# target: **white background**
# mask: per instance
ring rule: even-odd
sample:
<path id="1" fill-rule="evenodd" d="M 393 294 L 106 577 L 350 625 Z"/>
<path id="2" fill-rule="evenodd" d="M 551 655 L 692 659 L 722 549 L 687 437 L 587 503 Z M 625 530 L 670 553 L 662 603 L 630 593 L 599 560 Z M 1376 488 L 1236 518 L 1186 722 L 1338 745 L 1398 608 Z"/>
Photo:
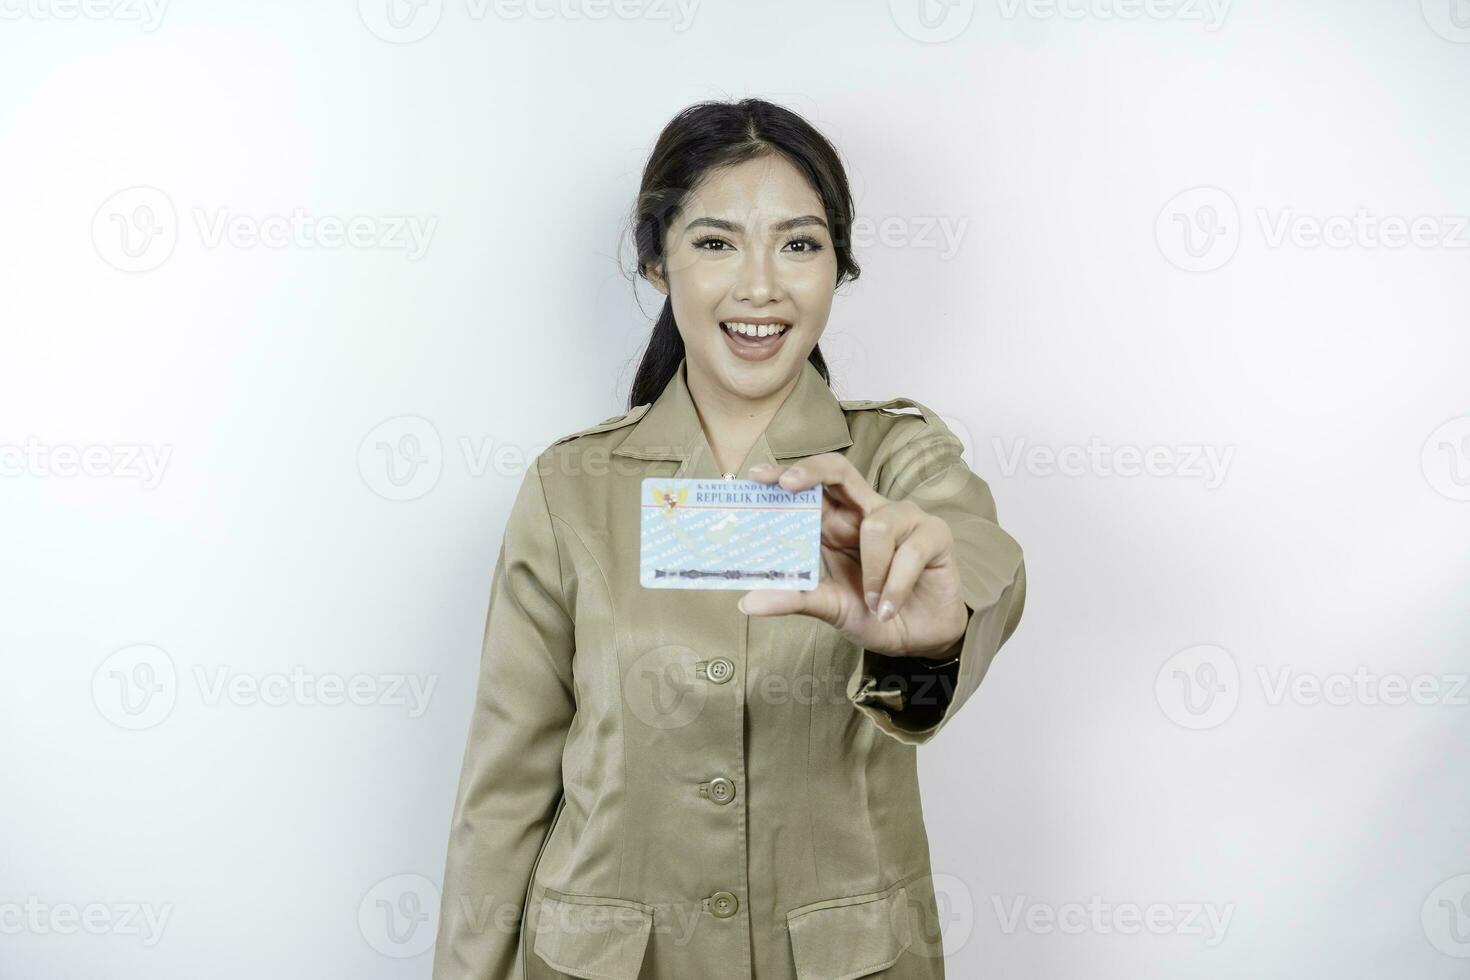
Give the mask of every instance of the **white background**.
<path id="1" fill-rule="evenodd" d="M 1149 0 L 755 3 L 428 2 L 389 21 L 387 1 L 127 3 L 0 0 L 0 780 L 0 977 L 427 978 L 434 911 L 499 536 L 526 460 L 552 439 L 620 412 L 659 296 L 630 284 L 620 235 L 648 149 L 668 117 L 699 98 L 763 95 L 807 115 L 844 153 L 858 205 L 862 279 L 843 289 L 822 342 L 841 398 L 914 397 L 947 416 L 1026 554 L 1031 589 L 1023 622 L 978 694 L 920 758 L 935 870 L 949 902 L 949 975 L 1006 978 L 1455 978 L 1470 968 L 1469 666 L 1470 425 L 1466 285 L 1470 278 L 1470 4 L 1452 0 Z M 296 213 L 316 228 L 269 246 L 248 236 Z M 330 224 L 357 218 L 363 240 L 332 246 Z M 356 703 L 333 703 L 331 684 L 361 684 Z"/>

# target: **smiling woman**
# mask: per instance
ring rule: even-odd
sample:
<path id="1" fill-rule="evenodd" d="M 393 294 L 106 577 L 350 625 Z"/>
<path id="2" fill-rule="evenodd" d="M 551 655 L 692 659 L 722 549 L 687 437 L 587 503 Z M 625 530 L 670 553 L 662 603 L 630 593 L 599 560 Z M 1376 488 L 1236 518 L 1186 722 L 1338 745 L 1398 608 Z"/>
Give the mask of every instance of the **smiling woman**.
<path id="1" fill-rule="evenodd" d="M 630 393 L 630 407 L 656 399 L 682 359 L 686 362 L 688 383 L 723 473 L 736 470 L 779 405 L 794 388 L 800 364 L 809 360 L 825 381 L 829 374 L 817 344 L 828 318 L 835 289 L 860 274 L 851 249 L 852 201 L 841 159 L 830 142 L 798 115 L 761 99 L 735 103 L 702 103 L 682 111 L 662 132 L 643 176 L 633 222 L 639 273 L 667 296 Z"/>
<path id="2" fill-rule="evenodd" d="M 1026 580 L 1020 547 L 998 524 L 989 487 L 962 462 L 960 441 L 931 410 L 913 399 L 837 400 L 818 348 L 837 286 L 859 274 L 849 246 L 853 204 L 836 150 L 800 116 L 766 101 L 694 105 L 663 130 L 644 175 L 633 222 L 641 273 L 667 297 L 634 382 L 628 412 L 554 441 L 525 478 L 512 509 L 492 584 L 477 696 L 452 824 L 433 974 L 436 980 L 574 978 L 605 980 L 855 980 L 940 980 L 944 950 L 916 770 L 916 747 L 935 737 L 973 693 L 1022 614 Z M 644 587 L 639 580 L 641 487 L 644 478 L 732 478 L 738 474 L 797 494 L 820 485 L 822 579 L 810 590 L 695 591 Z"/>

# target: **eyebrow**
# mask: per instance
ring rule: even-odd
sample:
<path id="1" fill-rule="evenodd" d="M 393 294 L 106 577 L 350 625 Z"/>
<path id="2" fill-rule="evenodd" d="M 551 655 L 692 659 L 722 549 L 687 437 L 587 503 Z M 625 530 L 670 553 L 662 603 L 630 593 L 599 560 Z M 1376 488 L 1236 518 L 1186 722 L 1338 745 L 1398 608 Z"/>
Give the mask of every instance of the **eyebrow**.
<path id="1" fill-rule="evenodd" d="M 818 216 L 810 214 L 786 219 L 771 226 L 774 232 L 781 232 L 805 226 L 818 225 L 824 229 L 828 227 L 826 221 Z M 685 228 L 691 229 L 697 226 L 706 226 L 734 233 L 743 234 L 745 230 L 743 225 L 723 219 L 710 217 L 701 217 L 691 221 Z"/>

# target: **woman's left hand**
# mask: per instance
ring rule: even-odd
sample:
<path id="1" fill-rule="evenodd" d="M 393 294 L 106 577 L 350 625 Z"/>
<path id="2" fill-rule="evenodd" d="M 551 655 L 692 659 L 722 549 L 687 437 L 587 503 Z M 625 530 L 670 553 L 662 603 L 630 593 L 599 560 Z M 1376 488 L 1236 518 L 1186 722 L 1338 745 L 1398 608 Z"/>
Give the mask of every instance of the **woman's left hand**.
<path id="1" fill-rule="evenodd" d="M 970 614 L 962 599 L 953 536 L 946 522 L 909 500 L 891 501 L 875 491 L 845 456 L 833 451 L 796 460 L 788 465 L 764 464 L 751 468 L 749 477 L 796 493 L 822 483 L 821 547 L 831 576 L 810 590 L 751 590 L 739 603 L 741 610 L 752 615 L 804 614 L 824 620 L 861 648 L 893 656 L 939 657 L 963 636 Z"/>

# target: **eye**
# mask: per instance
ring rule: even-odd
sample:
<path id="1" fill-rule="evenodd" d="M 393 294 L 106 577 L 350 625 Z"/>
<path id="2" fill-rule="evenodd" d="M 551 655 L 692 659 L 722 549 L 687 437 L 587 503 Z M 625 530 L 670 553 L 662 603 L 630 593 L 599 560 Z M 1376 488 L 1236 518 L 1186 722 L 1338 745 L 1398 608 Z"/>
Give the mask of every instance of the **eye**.
<path id="1" fill-rule="evenodd" d="M 696 240 L 692 243 L 693 247 L 698 250 L 717 251 L 728 250 L 725 248 L 706 248 L 707 245 L 715 245 L 731 247 L 730 243 L 720 238 L 713 236 L 707 236 Z"/>
<path id="2" fill-rule="evenodd" d="M 815 239 L 809 236 L 803 236 L 790 240 L 787 244 L 788 246 L 795 245 L 805 246 L 795 251 L 799 254 L 812 253 L 822 250 L 822 244 Z"/>

